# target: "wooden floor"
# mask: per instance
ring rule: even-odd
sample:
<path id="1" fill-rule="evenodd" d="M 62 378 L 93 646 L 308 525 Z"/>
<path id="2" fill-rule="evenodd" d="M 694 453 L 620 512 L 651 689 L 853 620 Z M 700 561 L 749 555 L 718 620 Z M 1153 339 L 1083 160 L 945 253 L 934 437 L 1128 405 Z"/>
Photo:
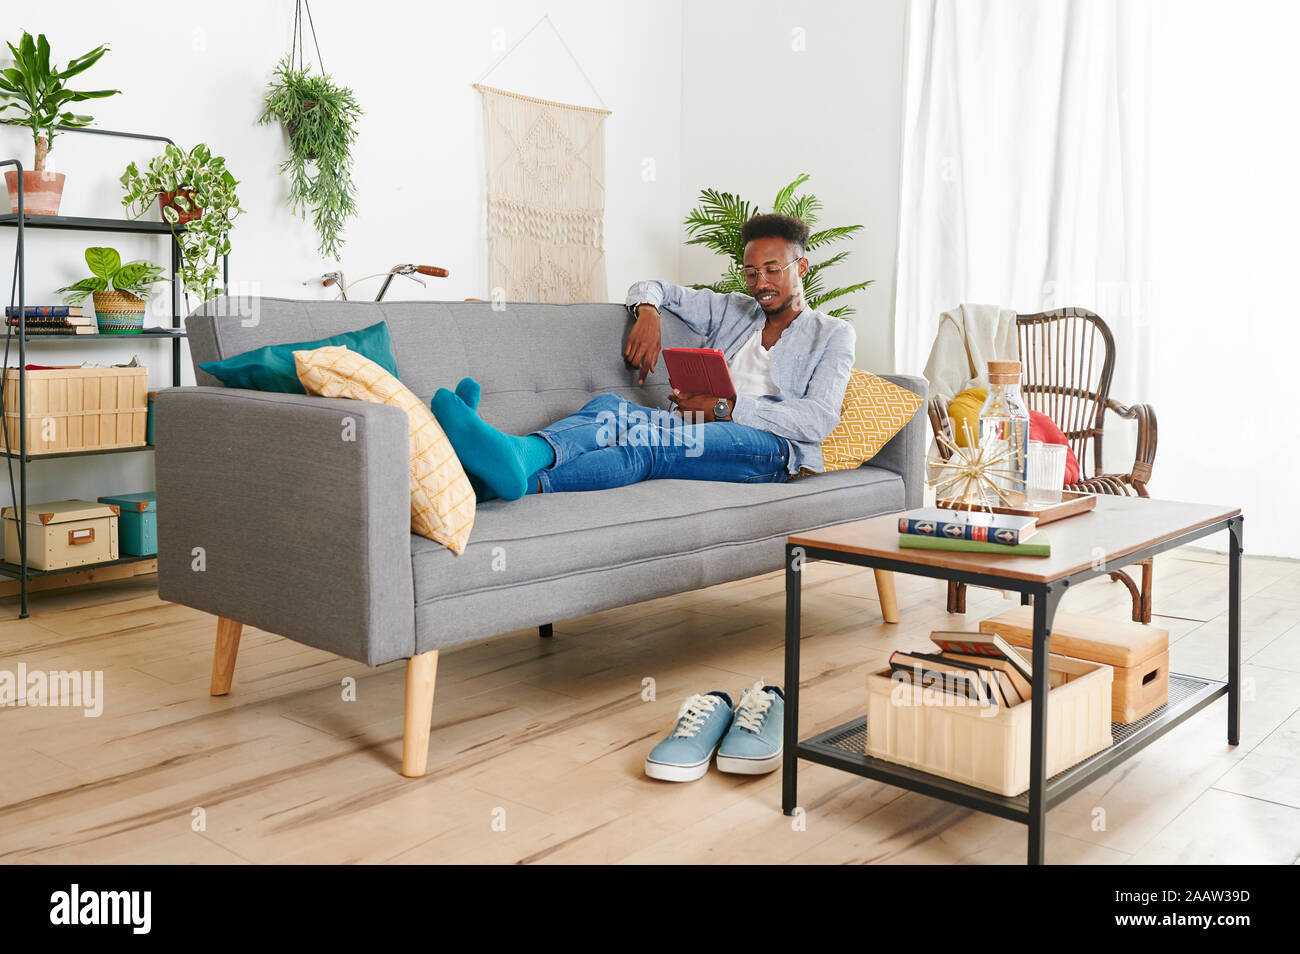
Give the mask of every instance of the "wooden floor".
<path id="1" fill-rule="evenodd" d="M 638 862 L 1021 863 L 1026 850 L 1024 827 L 804 762 L 800 769 L 803 831 L 780 812 L 780 772 L 756 779 L 711 773 L 689 785 L 655 782 L 642 775 L 644 754 L 668 730 L 686 693 L 719 688 L 735 694 L 759 678 L 782 680 L 783 586 L 777 574 L 556 623 L 554 640 L 527 630 L 442 655 L 427 777 L 412 781 L 399 776 L 404 665 L 373 669 L 246 628 L 231 695 L 208 697 L 214 619 L 158 600 L 148 579 L 39 598 L 29 620 L 18 621 L 11 601 L 0 606 L 0 669 L 99 669 L 105 674 L 105 708 L 99 719 L 68 708 L 0 708 L 0 859 L 9 863 L 158 862 Z M 1295 862 L 1300 854 L 1300 563 L 1247 557 L 1244 572 L 1244 692 L 1241 746 L 1226 745 L 1226 702 L 1220 700 L 1049 814 L 1049 863 Z M 803 735 L 828 728 L 861 712 L 865 674 L 896 648 L 923 646 L 931 628 L 975 628 L 979 619 L 1012 605 L 997 592 L 971 589 L 966 617 L 945 614 L 942 583 L 899 576 L 900 625 L 882 623 L 870 571 L 814 562 L 804 583 Z M 1157 559 L 1154 602 L 1159 624 L 1171 629 L 1173 670 L 1222 676 L 1226 669 L 1226 557 L 1183 549 Z M 1124 586 L 1096 580 L 1069 593 L 1061 608 L 1125 618 L 1129 604 Z M 343 701 L 348 678 L 355 680 L 355 701 Z"/>

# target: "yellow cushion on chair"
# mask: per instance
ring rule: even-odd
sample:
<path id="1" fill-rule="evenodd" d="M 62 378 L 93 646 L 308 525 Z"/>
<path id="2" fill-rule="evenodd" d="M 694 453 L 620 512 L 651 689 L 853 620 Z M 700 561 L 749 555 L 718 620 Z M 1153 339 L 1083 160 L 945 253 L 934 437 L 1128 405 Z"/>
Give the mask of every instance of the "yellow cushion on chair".
<path id="1" fill-rule="evenodd" d="M 443 544 L 459 555 L 465 550 L 474 521 L 476 497 L 451 443 L 427 406 L 396 378 L 378 364 L 342 346 L 332 346 L 293 353 L 298 377 L 308 395 L 351 399 L 400 407 L 407 415 L 409 426 L 411 531 Z"/>
<path id="2" fill-rule="evenodd" d="M 853 368 L 847 388 L 839 424 L 821 444 L 825 472 L 855 468 L 875 456 L 887 442 L 907 424 L 922 404 L 921 396 L 871 373 Z"/>
<path id="3" fill-rule="evenodd" d="M 988 396 L 988 388 L 971 387 L 957 394 L 950 403 L 947 410 L 954 440 L 961 447 L 967 447 L 965 424 L 969 426 L 970 433 L 976 445 L 978 444 L 979 432 L 979 415 Z"/>

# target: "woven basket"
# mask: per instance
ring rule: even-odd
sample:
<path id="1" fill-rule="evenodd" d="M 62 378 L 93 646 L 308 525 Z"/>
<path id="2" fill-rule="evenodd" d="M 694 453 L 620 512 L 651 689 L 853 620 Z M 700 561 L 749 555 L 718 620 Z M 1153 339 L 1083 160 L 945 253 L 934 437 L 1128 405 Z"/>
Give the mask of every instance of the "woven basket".
<path id="1" fill-rule="evenodd" d="M 129 293 L 117 291 L 97 291 L 92 294 L 99 334 L 137 334 L 142 332 L 147 304 L 143 299 Z"/>

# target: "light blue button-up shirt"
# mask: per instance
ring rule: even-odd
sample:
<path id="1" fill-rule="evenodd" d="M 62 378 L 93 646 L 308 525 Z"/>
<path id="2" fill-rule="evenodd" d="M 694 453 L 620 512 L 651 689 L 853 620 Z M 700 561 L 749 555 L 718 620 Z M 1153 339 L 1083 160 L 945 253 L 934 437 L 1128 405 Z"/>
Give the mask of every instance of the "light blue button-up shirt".
<path id="1" fill-rule="evenodd" d="M 770 374 L 780 394 L 768 396 L 737 395 L 732 415 L 734 421 L 786 438 L 792 443 L 788 471 L 794 475 L 802 469 L 819 472 L 824 468 L 820 445 L 838 424 L 855 356 L 855 331 L 847 321 L 826 315 L 806 307 L 783 332 L 771 351 Z M 691 329 L 705 338 L 705 346 L 723 351 L 728 363 L 753 334 L 761 334 L 766 316 L 754 298 L 744 293 L 721 294 L 706 290 L 697 290 L 655 280 L 635 283 L 628 292 L 627 305 L 648 303 L 677 316 Z"/>

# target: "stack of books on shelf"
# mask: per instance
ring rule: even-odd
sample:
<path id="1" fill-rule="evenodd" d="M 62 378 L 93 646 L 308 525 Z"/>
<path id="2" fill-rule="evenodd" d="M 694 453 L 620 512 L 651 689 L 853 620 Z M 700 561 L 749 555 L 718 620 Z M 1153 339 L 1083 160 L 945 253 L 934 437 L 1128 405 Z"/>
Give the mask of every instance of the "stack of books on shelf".
<path id="1" fill-rule="evenodd" d="M 899 546 L 905 548 L 992 553 L 1014 556 L 1050 556 L 1050 543 L 1046 531 L 1037 530 L 1037 517 L 973 511 L 948 510 L 936 508 L 922 508 L 899 515 Z"/>
<path id="2" fill-rule="evenodd" d="M 61 305 L 31 305 L 24 308 L 26 333 L 30 336 L 43 335 L 62 335 L 93 334 L 97 333 L 97 323 L 95 317 L 84 315 L 82 307 Z M 13 305 L 5 307 L 6 323 L 9 327 L 16 328 L 19 324 L 19 309 Z"/>
<path id="3" fill-rule="evenodd" d="M 956 631 L 935 631 L 930 637 L 941 652 L 893 652 L 888 663 L 895 678 L 915 684 L 935 688 L 963 699 L 999 706 L 1016 706 L 1031 699 L 1032 669 L 1028 659 L 999 635 Z"/>

